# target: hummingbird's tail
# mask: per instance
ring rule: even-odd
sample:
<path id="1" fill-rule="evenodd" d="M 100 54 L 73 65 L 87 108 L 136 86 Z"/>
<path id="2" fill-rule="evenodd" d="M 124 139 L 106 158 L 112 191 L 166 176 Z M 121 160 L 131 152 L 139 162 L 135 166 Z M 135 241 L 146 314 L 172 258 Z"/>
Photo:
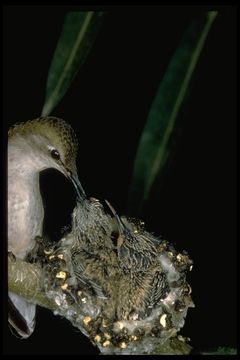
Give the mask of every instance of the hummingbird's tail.
<path id="1" fill-rule="evenodd" d="M 20 336 L 20 337 L 25 339 L 29 337 L 33 333 L 35 326 L 35 321 L 36 305 L 29 303 L 22 297 L 11 292 L 9 292 L 8 297 L 8 319 L 9 323 Z"/>

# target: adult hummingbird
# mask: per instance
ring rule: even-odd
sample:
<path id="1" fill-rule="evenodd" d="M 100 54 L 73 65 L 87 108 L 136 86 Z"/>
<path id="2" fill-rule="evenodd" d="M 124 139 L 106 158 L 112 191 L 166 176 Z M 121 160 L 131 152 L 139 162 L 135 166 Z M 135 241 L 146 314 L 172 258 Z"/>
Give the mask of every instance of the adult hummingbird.
<path id="1" fill-rule="evenodd" d="M 34 247 L 38 237 L 42 237 L 43 227 L 44 211 L 42 199 L 40 191 L 39 176 L 40 172 L 49 168 L 53 168 L 59 171 L 67 177 L 73 184 L 79 198 L 85 197 L 84 191 L 78 179 L 76 165 L 76 158 L 78 145 L 77 138 L 71 126 L 63 120 L 55 117 L 40 117 L 40 118 L 17 124 L 11 128 L 8 133 L 8 251 L 12 253 L 16 258 L 25 260 Z M 34 330 L 35 324 L 35 315 L 36 305 L 29 303 L 23 298 L 9 291 L 9 322 L 23 339 L 30 336 Z"/>

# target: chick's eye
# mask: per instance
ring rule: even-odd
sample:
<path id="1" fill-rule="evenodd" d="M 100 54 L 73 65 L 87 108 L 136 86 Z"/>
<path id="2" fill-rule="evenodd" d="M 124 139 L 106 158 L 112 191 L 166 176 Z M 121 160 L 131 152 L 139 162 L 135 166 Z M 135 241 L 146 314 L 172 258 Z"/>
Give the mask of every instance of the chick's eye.
<path id="1" fill-rule="evenodd" d="M 60 158 L 60 155 L 58 151 L 56 149 L 52 149 L 54 150 L 51 150 L 51 154 L 52 158 L 56 159 L 57 160 L 61 159 Z"/>

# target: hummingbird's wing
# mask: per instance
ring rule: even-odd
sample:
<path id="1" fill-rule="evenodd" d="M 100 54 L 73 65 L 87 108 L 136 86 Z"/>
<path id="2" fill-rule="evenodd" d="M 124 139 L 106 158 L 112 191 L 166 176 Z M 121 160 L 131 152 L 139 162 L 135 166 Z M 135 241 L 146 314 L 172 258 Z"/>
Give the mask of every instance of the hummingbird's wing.
<path id="1" fill-rule="evenodd" d="M 79 272 L 75 272 L 75 274 L 77 277 L 78 285 L 84 289 L 92 295 L 94 295 L 102 299 L 108 299 L 108 297 L 106 293 L 102 287 L 93 280 L 85 276 L 81 273 Z"/>
<path id="2" fill-rule="evenodd" d="M 156 271 L 153 273 L 153 277 L 152 281 L 149 286 L 148 293 L 148 297 L 147 301 L 148 305 L 149 308 L 153 308 L 158 305 L 161 304 L 161 299 L 165 298 L 170 290 L 169 287 L 166 277 L 165 273 L 164 273 L 160 271 Z"/>
<path id="3" fill-rule="evenodd" d="M 91 280 L 89 280 L 89 284 L 96 296 L 102 299 L 106 299 L 105 300 L 109 298 L 104 290 L 100 285 L 95 282 Z"/>
<path id="4" fill-rule="evenodd" d="M 14 328 L 21 338 L 27 338 L 33 333 L 35 326 L 35 321 L 36 305 L 28 303 L 24 298 L 9 291 L 8 302 L 8 320 L 10 325 Z"/>

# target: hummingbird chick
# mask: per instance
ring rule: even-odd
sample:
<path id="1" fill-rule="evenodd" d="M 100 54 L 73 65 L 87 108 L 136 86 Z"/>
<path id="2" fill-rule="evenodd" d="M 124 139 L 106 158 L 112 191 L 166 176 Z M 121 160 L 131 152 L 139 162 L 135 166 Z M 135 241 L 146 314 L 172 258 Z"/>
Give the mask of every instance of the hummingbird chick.
<path id="1" fill-rule="evenodd" d="M 121 218 L 117 215 L 116 218 L 118 223 L 119 235 L 117 242 L 118 254 L 119 261 L 122 268 L 127 269 L 138 272 L 148 268 L 156 261 L 157 253 L 157 246 L 160 242 L 155 237 L 148 233 L 142 228 L 132 222 L 126 218 Z"/>
<path id="2" fill-rule="evenodd" d="M 148 316 L 152 308 L 157 305 L 157 301 L 163 296 L 167 288 L 167 284 L 165 280 L 165 276 L 158 263 L 158 246 L 161 241 L 145 230 L 141 223 L 116 215 L 116 219 L 119 227 L 119 236 L 117 242 L 118 259 L 120 268 L 122 269 L 122 274 L 119 286 L 119 292 L 117 310 L 118 318 L 131 320 L 142 319 Z"/>
<path id="3" fill-rule="evenodd" d="M 112 250 L 114 246 L 111 237 L 113 236 L 114 230 L 117 228 L 115 218 L 110 215 L 106 210 L 99 200 L 93 197 L 88 198 L 90 199 L 81 198 L 76 201 L 78 202 L 73 212 L 72 221 L 72 227 L 77 234 L 78 234 L 79 242 L 81 242 L 83 247 L 85 247 L 90 251 L 98 250 L 103 246 L 104 248 L 108 247 Z"/>
<path id="4" fill-rule="evenodd" d="M 92 197 L 90 198 L 79 198 L 72 215 L 72 231 L 66 237 L 62 239 L 59 250 L 67 252 L 66 257 L 69 258 L 70 271 L 76 279 L 77 283 L 77 288 L 84 291 L 91 296 L 96 298 L 94 302 L 100 307 L 107 309 L 108 317 L 114 316 L 115 312 L 115 286 L 119 273 L 119 268 L 116 247 L 114 243 L 115 233 L 117 226 L 116 220 L 104 207 L 98 199 Z M 108 299 L 108 307 L 105 306 L 106 299 Z"/>
<path id="5" fill-rule="evenodd" d="M 77 175 L 76 163 L 77 147 L 78 147 L 77 138 L 71 126 L 63 120 L 53 117 L 41 117 L 36 119 L 14 125 L 8 132 L 8 251 L 12 252 L 19 259 L 26 260 L 29 254 L 33 249 L 36 243 L 36 239 L 42 237 L 44 212 L 42 199 L 40 191 L 39 176 L 40 172 L 49 168 L 53 168 L 59 171 L 73 183 L 78 197 L 84 197 L 85 195 Z M 30 336 L 34 330 L 35 324 L 35 305 L 27 302 L 21 297 L 13 293 L 9 292 L 10 301 L 9 314 L 9 322 L 24 339 Z"/>

